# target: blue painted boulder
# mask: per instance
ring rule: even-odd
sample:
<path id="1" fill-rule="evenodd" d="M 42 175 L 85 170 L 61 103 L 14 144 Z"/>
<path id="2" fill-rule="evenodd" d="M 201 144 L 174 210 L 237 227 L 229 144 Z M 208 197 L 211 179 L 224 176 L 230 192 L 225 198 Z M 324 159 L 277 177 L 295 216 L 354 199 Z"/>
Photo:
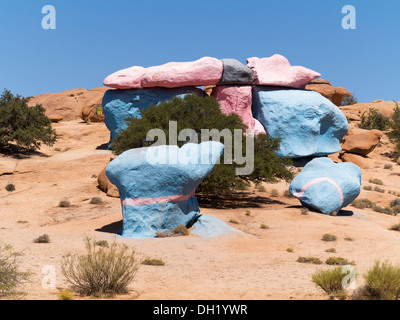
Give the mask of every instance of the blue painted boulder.
<path id="1" fill-rule="evenodd" d="M 335 212 L 339 213 L 340 210 L 353 202 L 359 196 L 361 189 L 361 169 L 356 165 L 352 163 L 337 163 L 328 158 L 316 158 L 310 161 L 294 179 L 289 188 L 290 193 L 294 196 L 299 199 L 304 206 L 318 211 L 322 213 L 330 215 Z"/>
<path id="2" fill-rule="evenodd" d="M 195 93 L 201 96 L 205 96 L 206 95 L 204 91 L 195 87 L 182 87 L 180 88 L 149 88 L 141 89 L 119 90 L 108 90 L 104 95 L 102 103 L 103 107 L 104 121 L 110 132 L 110 141 L 115 139 L 119 131 L 126 128 L 126 119 L 133 117 L 140 118 L 140 109 L 147 109 L 151 104 L 156 105 L 169 100 L 176 96 L 183 98 L 186 94 Z"/>
<path id="3" fill-rule="evenodd" d="M 281 138 L 281 142 L 280 149 L 277 153 L 278 156 L 286 156 L 292 158 L 302 158 L 312 156 L 324 156 L 335 153 L 341 150 L 340 142 L 347 132 L 349 127 L 347 119 L 340 109 L 330 101 L 317 92 L 297 89 L 286 89 L 271 87 L 253 86 L 253 115 L 264 127 L 268 135 L 277 138 Z"/>
<path id="4" fill-rule="evenodd" d="M 223 144 L 212 141 L 196 144 L 188 143 L 181 147 L 171 145 L 155 146 L 128 150 L 120 155 L 106 167 L 106 174 L 112 184 L 116 185 L 120 195 L 122 207 L 123 221 L 122 236 L 132 238 L 150 238 L 155 236 L 157 232 L 170 232 L 180 224 L 189 225 L 196 220 L 200 212 L 197 200 L 195 196 L 195 189 L 211 171 L 221 156 L 223 149 Z"/>

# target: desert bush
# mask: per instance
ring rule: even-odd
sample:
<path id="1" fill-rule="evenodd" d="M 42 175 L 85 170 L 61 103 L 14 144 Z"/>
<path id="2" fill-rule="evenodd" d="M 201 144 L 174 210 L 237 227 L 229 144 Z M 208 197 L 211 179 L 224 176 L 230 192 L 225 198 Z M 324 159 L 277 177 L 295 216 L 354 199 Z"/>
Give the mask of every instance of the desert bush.
<path id="1" fill-rule="evenodd" d="M 364 186 L 363 189 L 367 191 L 372 191 L 373 190 L 372 186 Z"/>
<path id="2" fill-rule="evenodd" d="M 50 243 L 50 238 L 48 234 L 44 234 L 42 235 L 32 241 L 35 243 Z"/>
<path id="3" fill-rule="evenodd" d="M 395 207 L 400 205 L 400 198 L 395 198 L 397 199 L 393 199 L 390 203 L 390 207 Z"/>
<path id="4" fill-rule="evenodd" d="M 103 203 L 101 198 L 99 197 L 95 197 L 91 198 L 90 204 L 92 204 L 99 205 Z"/>
<path id="5" fill-rule="evenodd" d="M 395 215 L 395 214 L 392 208 L 390 207 L 381 207 L 377 205 L 374 205 L 372 209 L 376 212 L 385 214 L 390 215 Z"/>
<path id="6" fill-rule="evenodd" d="M 262 229 L 269 229 L 269 226 L 264 224 L 261 224 L 260 227 Z"/>
<path id="7" fill-rule="evenodd" d="M 374 189 L 375 192 L 384 193 L 385 193 L 385 189 L 381 188 L 377 186 L 375 186 Z"/>
<path id="8" fill-rule="evenodd" d="M 261 185 L 257 187 L 258 192 L 266 192 L 266 188 L 263 186 Z"/>
<path id="9" fill-rule="evenodd" d="M 396 146 L 397 156 L 400 152 L 400 103 L 396 101 L 396 107 L 394 108 L 394 112 L 391 118 L 392 120 L 391 127 L 392 131 L 388 133 L 388 135 L 396 144 Z"/>
<path id="10" fill-rule="evenodd" d="M 279 193 L 278 190 L 274 189 L 270 191 L 272 192 L 269 194 L 273 197 L 279 197 Z"/>
<path id="11" fill-rule="evenodd" d="M 358 103 L 357 97 L 356 99 L 353 94 L 349 96 L 345 96 L 342 101 L 342 106 L 353 105 Z"/>
<path id="12" fill-rule="evenodd" d="M 300 257 L 297 260 L 297 262 L 302 263 L 319 264 L 322 264 L 322 262 L 319 258 L 313 257 Z"/>
<path id="13" fill-rule="evenodd" d="M 345 237 L 344 240 L 347 241 L 354 241 L 354 239 L 350 237 Z"/>
<path id="14" fill-rule="evenodd" d="M 294 197 L 290 192 L 289 190 L 285 190 L 283 194 L 284 197 L 290 198 L 294 198 Z"/>
<path id="15" fill-rule="evenodd" d="M 0 244 L 0 297 L 9 297 L 14 295 L 18 295 L 17 287 L 22 284 L 28 278 L 29 274 L 26 272 L 22 272 L 18 269 L 20 268 L 17 258 L 20 254 L 20 253 L 14 251 L 11 245 Z"/>
<path id="16" fill-rule="evenodd" d="M 159 266 L 164 266 L 165 264 L 165 262 L 163 260 L 159 259 L 146 259 L 142 261 L 143 266 L 144 265 Z"/>
<path id="17" fill-rule="evenodd" d="M 301 214 L 304 215 L 308 215 L 309 211 L 309 209 L 304 207 L 302 208 L 301 209 Z"/>
<path id="18" fill-rule="evenodd" d="M 85 295 L 92 295 L 97 297 L 105 295 L 122 294 L 127 293 L 127 288 L 134 278 L 138 269 L 139 262 L 135 255 L 135 251 L 129 248 L 125 245 L 118 245 L 115 241 L 108 247 L 100 247 L 96 246 L 95 241 L 89 238 L 85 238 L 86 254 L 80 255 L 67 255 L 62 257 L 62 273 L 68 282 L 79 292 Z"/>
<path id="19" fill-rule="evenodd" d="M 59 300 L 74 300 L 74 297 L 72 292 L 68 290 L 62 290 L 62 291 L 58 293 L 58 296 Z"/>
<path id="20" fill-rule="evenodd" d="M 381 263 L 378 260 L 372 268 L 368 270 L 364 276 L 366 283 L 364 287 L 363 287 L 357 292 L 356 299 L 369 300 L 399 300 L 400 296 L 400 266 L 393 266 L 390 262 L 385 262 Z"/>
<path id="21" fill-rule="evenodd" d="M 351 262 L 344 258 L 340 257 L 329 257 L 326 261 L 325 263 L 329 265 L 353 265 L 354 263 L 355 262 Z"/>
<path id="22" fill-rule="evenodd" d="M 294 252 L 294 249 L 290 247 L 286 249 L 287 252 L 292 253 Z"/>
<path id="23" fill-rule="evenodd" d="M 239 224 L 239 222 L 238 221 L 234 219 L 230 219 L 229 222 L 230 223 L 235 224 Z"/>
<path id="24" fill-rule="evenodd" d="M 392 170 L 393 169 L 393 165 L 391 164 L 385 164 L 384 167 L 384 169 L 388 170 Z"/>
<path id="25" fill-rule="evenodd" d="M 329 248 L 325 250 L 325 252 L 330 253 L 336 253 L 336 249 L 334 248 Z"/>
<path id="26" fill-rule="evenodd" d="M 394 231 L 400 231 L 400 223 L 393 225 L 389 228 L 389 230 Z"/>
<path id="27" fill-rule="evenodd" d="M 383 185 L 383 181 L 379 179 L 373 178 L 375 179 L 370 179 L 369 182 L 370 183 L 378 185 Z"/>
<path id="28" fill-rule="evenodd" d="M 70 207 L 71 205 L 69 201 L 63 200 L 64 201 L 60 201 L 58 206 L 63 208 Z"/>
<path id="29" fill-rule="evenodd" d="M 109 247 L 109 244 L 107 240 L 97 240 L 99 241 L 95 241 L 95 245 L 102 247 Z"/>
<path id="30" fill-rule="evenodd" d="M 328 234 L 324 234 L 321 239 L 323 241 L 327 242 L 331 242 L 336 241 L 337 237 L 334 235 L 327 233 Z"/>
<path id="31" fill-rule="evenodd" d="M 187 236 L 189 235 L 189 231 L 187 227 L 181 224 L 182 225 L 178 225 L 173 231 L 174 234 L 177 235 L 183 236 Z"/>
<path id="32" fill-rule="evenodd" d="M 45 114 L 45 110 L 40 104 L 33 107 L 28 107 L 29 98 L 24 98 L 19 95 L 14 96 L 10 91 L 4 90 L 0 97 L 0 150 L 6 148 L 11 142 L 15 142 L 19 146 L 23 147 L 30 150 L 34 150 L 40 148 L 42 142 L 43 143 L 48 146 L 52 146 L 56 140 L 56 134 L 51 125 L 51 121 Z"/>
<path id="33" fill-rule="evenodd" d="M 353 201 L 351 205 L 359 209 L 372 208 L 375 206 L 375 203 L 368 199 L 358 199 L 354 201 Z"/>
<path id="34" fill-rule="evenodd" d="M 368 111 L 363 112 L 361 115 L 361 122 L 359 125 L 360 128 L 370 130 L 375 129 L 383 131 L 387 129 L 391 126 L 391 122 L 390 119 L 379 113 L 377 109 L 373 108 L 369 108 Z"/>
<path id="35" fill-rule="evenodd" d="M 320 270 L 316 272 L 312 275 L 312 281 L 319 287 L 328 295 L 336 297 L 343 299 L 347 296 L 346 291 L 343 287 L 343 280 L 346 275 L 342 272 L 342 267 L 338 267 L 332 270 Z"/>
<path id="36" fill-rule="evenodd" d="M 167 144 L 172 142 L 168 141 L 169 135 L 169 121 L 177 121 L 177 128 L 178 132 L 184 129 L 193 129 L 200 138 L 202 129 L 215 129 L 221 131 L 227 129 L 233 133 L 235 129 L 246 129 L 245 125 L 237 114 L 226 115 L 222 113 L 218 101 L 213 97 L 200 97 L 194 94 L 189 94 L 183 98 L 175 97 L 169 101 L 161 103 L 157 106 L 151 105 L 146 109 L 140 110 L 140 118 L 126 118 L 126 129 L 120 131 L 118 136 L 112 141 L 110 148 L 117 156 L 128 149 L 152 146 L 153 142 L 145 140 L 149 130 L 156 128 L 163 130 L 166 136 Z M 251 182 L 258 184 L 262 182 L 271 183 L 277 182 L 282 179 L 290 182 L 294 175 L 291 169 L 292 161 L 288 158 L 276 156 L 275 152 L 279 150 L 280 140 L 264 134 L 254 136 L 254 171 L 249 175 L 236 176 L 236 168 L 242 167 L 234 161 L 230 164 L 226 164 L 224 152 L 219 163 L 215 165 L 212 171 L 198 187 L 198 192 L 209 194 L 228 194 L 236 190 L 242 190 L 250 186 Z M 246 153 L 246 137 L 243 131 L 242 140 L 242 153 Z M 178 141 L 178 146 L 181 146 L 189 141 Z"/>
<path id="37" fill-rule="evenodd" d="M 5 188 L 6 191 L 11 192 L 15 191 L 16 189 L 14 184 L 7 184 L 7 186 Z"/>

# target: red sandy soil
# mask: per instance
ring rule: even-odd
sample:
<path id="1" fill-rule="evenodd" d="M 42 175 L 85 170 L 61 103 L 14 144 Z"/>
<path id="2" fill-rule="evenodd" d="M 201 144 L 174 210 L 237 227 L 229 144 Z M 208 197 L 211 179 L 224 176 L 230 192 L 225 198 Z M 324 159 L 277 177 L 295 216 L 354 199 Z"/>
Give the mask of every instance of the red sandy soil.
<path id="1" fill-rule="evenodd" d="M 317 270 L 335 268 L 326 264 L 318 265 L 296 263 L 298 256 L 314 256 L 324 261 L 331 256 L 339 256 L 355 262 L 358 275 L 357 286 L 361 286 L 363 282 L 362 274 L 378 259 L 399 263 L 400 233 L 387 230 L 391 226 L 399 222 L 399 218 L 375 212 L 369 209 L 361 210 L 350 206 L 351 215 L 332 217 L 313 212 L 302 216 L 298 200 L 282 196 L 289 185 L 283 182 L 273 185 L 264 184 L 265 193 L 252 189 L 248 193 L 236 196 L 236 200 L 221 202 L 226 208 L 211 208 L 206 205 L 201 205 L 201 213 L 218 217 L 244 233 L 233 236 L 207 239 L 191 235 L 184 237 L 149 239 L 144 240 L 120 238 L 114 231 L 122 219 L 120 199 L 108 197 L 98 189 L 96 175 L 103 169 L 110 159 L 111 152 L 98 147 L 108 142 L 109 133 L 103 122 L 89 125 L 78 120 L 69 120 L 52 125 L 61 136 L 53 147 L 42 147 L 39 153 L 20 159 L 4 155 L 0 156 L 0 242 L 12 245 L 15 250 L 23 253 L 18 259 L 21 271 L 31 271 L 30 279 L 20 288 L 25 294 L 22 299 L 58 299 L 57 293 L 70 287 L 61 273 L 61 257 L 68 253 L 85 253 L 84 238 L 88 236 L 97 240 L 116 241 L 135 248 L 139 258 L 160 258 L 167 263 L 163 267 L 141 265 L 128 294 L 114 297 L 116 299 L 303 299 L 311 300 L 328 298 L 311 280 L 311 274 Z M 363 170 L 363 183 L 367 185 L 370 178 L 380 178 L 384 183 L 385 194 L 363 190 L 359 198 L 368 198 L 385 207 L 395 196 L 388 194 L 388 190 L 400 192 L 399 178 L 400 167 L 385 156 L 391 146 L 386 136 L 370 156 L 376 162 L 373 168 Z M 44 289 L 42 285 L 43 269 L 47 265 L 54 266 L 56 271 L 56 289 Z M 49 234 L 51 243 L 33 243 L 34 239 L 43 234 Z M 325 242 L 320 239 L 326 232 L 337 236 L 336 242 Z M 100 197 L 104 202 L 100 205 L 89 204 L 91 197 Z M 61 209 L 58 205 L 61 200 L 70 200 L 71 207 Z M 5 186 L 12 182 L 17 189 L 13 192 L 6 192 Z M 270 196 L 273 188 L 279 191 L 279 197 Z M 383 169 L 384 164 L 393 164 L 393 169 Z M 324 252 L 333 247 L 337 250 L 335 254 Z M 261 224 L 268 225 L 268 229 L 260 228 Z M 294 249 L 292 253 L 285 251 L 289 247 Z M 89 299 L 76 295 L 75 299 Z"/>

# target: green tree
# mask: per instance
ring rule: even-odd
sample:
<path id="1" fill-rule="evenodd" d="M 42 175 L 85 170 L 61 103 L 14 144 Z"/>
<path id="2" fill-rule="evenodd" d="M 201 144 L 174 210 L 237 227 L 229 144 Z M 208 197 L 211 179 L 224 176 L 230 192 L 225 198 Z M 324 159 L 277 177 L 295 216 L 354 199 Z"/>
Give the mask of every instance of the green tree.
<path id="1" fill-rule="evenodd" d="M 51 146 L 56 140 L 56 134 L 51 125 L 51 121 L 45 114 L 45 110 L 40 104 L 33 107 L 29 107 L 28 104 L 30 98 L 25 98 L 18 95 L 13 95 L 9 90 L 4 90 L 0 97 L 0 150 L 6 148 L 10 143 L 14 142 L 19 146 L 23 147 L 30 150 L 35 150 L 41 147 L 41 143 Z"/>
<path id="2" fill-rule="evenodd" d="M 226 115 L 222 113 L 218 101 L 212 97 L 200 97 L 192 93 L 183 98 L 175 97 L 169 101 L 162 103 L 157 106 L 152 105 L 147 109 L 140 110 L 141 118 L 130 118 L 126 120 L 127 127 L 119 133 L 116 139 L 112 141 L 110 148 L 117 155 L 129 149 L 151 146 L 154 142 L 146 141 L 146 136 L 149 130 L 157 128 L 164 131 L 167 139 L 166 143 L 168 144 L 169 130 L 169 121 L 177 121 L 177 133 L 184 129 L 192 129 L 197 133 L 199 142 L 201 142 L 200 134 L 202 129 L 216 129 L 220 131 L 228 129 L 233 133 L 235 129 L 241 129 L 245 132 L 246 126 L 237 114 Z M 249 186 L 251 182 L 257 183 L 264 182 L 272 183 L 282 179 L 289 182 L 293 177 L 293 172 L 289 169 L 292 164 L 290 159 L 276 156 L 275 153 L 279 148 L 280 141 L 264 134 L 258 134 L 254 140 L 254 171 L 249 175 L 236 176 L 236 168 L 241 167 L 234 161 L 230 164 L 225 164 L 224 153 L 221 157 L 220 164 L 216 164 L 213 170 L 199 186 L 198 191 L 207 194 L 225 194 L 235 190 L 242 190 Z M 242 146 L 243 154 L 246 154 L 246 137 L 242 135 Z M 177 144 L 181 146 L 188 141 L 181 142 Z M 224 142 L 223 136 L 220 143 Z"/>

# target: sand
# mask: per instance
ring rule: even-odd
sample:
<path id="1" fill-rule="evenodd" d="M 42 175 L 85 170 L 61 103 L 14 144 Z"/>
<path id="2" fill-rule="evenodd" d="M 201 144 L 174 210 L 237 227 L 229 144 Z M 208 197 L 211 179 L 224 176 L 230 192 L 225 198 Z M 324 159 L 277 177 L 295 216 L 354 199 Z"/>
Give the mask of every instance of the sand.
<path id="1" fill-rule="evenodd" d="M 115 233 L 122 220 L 120 199 L 108 197 L 98 189 L 96 176 L 109 161 L 111 152 L 102 147 L 110 137 L 104 123 L 85 124 L 77 119 L 53 124 L 60 137 L 53 147 L 42 147 L 39 153 L 22 158 L 0 155 L 0 242 L 12 245 L 14 249 L 22 254 L 18 259 L 21 271 L 29 271 L 31 276 L 20 289 L 25 293 L 22 299 L 37 300 L 58 300 L 57 292 L 70 287 L 61 273 L 61 256 L 71 253 L 85 253 L 84 240 L 86 236 L 99 240 L 116 241 L 135 248 L 138 258 L 160 258 L 166 263 L 163 267 L 141 265 L 128 294 L 117 296 L 112 299 L 228 299 L 232 300 L 251 299 L 305 299 L 310 300 L 327 299 L 323 292 L 311 280 L 311 274 L 317 270 L 334 268 L 325 264 L 319 265 L 301 264 L 296 261 L 299 256 L 315 256 L 324 261 L 331 256 L 339 256 L 355 262 L 358 275 L 356 282 L 358 287 L 363 284 L 362 274 L 371 267 L 376 260 L 389 260 L 394 263 L 399 263 L 400 233 L 387 230 L 392 225 L 399 222 L 399 218 L 375 212 L 369 209 L 362 210 L 351 207 L 346 208 L 348 215 L 332 217 L 313 212 L 303 215 L 298 200 L 282 196 L 289 185 L 283 181 L 274 185 L 264 184 L 266 192 L 259 192 L 253 188 L 246 193 L 237 195 L 235 201 L 221 203 L 226 208 L 212 208 L 207 205 L 201 205 L 201 213 L 217 217 L 244 233 L 220 238 L 202 238 L 192 235 L 184 237 L 149 239 L 123 239 Z M 380 178 L 384 183 L 385 194 L 363 190 L 359 198 L 368 198 L 382 206 L 387 206 L 396 196 L 388 194 L 389 190 L 399 192 L 400 167 L 386 156 L 392 147 L 386 136 L 370 156 L 375 162 L 374 168 L 362 170 L 364 185 L 372 178 Z M 51 268 L 55 270 L 56 288 L 48 288 L 42 282 Z M 49 234 L 50 243 L 33 243 L 34 239 L 43 234 Z M 325 242 L 320 239 L 324 233 L 334 234 L 338 239 L 334 242 Z M 70 200 L 71 207 L 61 209 L 58 205 L 61 200 Z M 91 197 L 100 197 L 104 202 L 100 205 L 90 204 Z M 17 189 L 13 192 L 6 192 L 5 186 L 12 182 Z M 337 249 L 335 254 L 324 252 L 328 247 Z M 279 190 L 279 197 L 270 196 L 273 189 Z M 384 169 L 384 164 L 393 164 L 393 169 Z M 75 299 L 94 299 L 76 295 Z M 268 225 L 267 229 L 260 228 L 261 224 Z M 293 248 L 293 252 L 287 252 L 286 248 Z"/>

